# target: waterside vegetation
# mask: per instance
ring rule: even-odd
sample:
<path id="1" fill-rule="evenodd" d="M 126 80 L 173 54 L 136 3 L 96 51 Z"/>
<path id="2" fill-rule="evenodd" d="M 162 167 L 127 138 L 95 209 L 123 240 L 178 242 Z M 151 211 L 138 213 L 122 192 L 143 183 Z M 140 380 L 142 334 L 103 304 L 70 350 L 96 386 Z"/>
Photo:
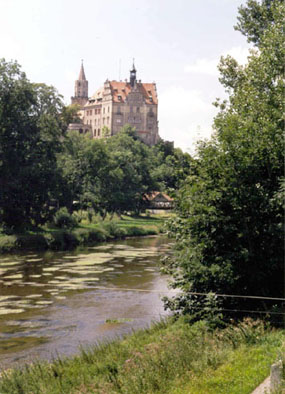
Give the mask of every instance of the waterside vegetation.
<path id="1" fill-rule="evenodd" d="M 148 215 L 135 217 L 124 215 L 110 219 L 109 215 L 104 221 L 99 217 L 93 217 L 91 221 L 83 218 L 88 215 L 84 212 L 80 212 L 80 223 L 78 223 L 78 215 L 72 216 L 66 212 L 61 216 L 60 224 L 57 228 L 54 224 L 49 227 L 45 226 L 32 231 L 27 231 L 23 233 L 15 233 L 11 235 L 0 233 L 0 253 L 9 253 L 22 250 L 68 250 L 76 248 L 77 246 L 92 245 L 101 242 L 117 239 L 123 239 L 127 237 L 138 236 L 156 235 L 164 231 L 164 222 L 169 215 Z"/>
<path id="2" fill-rule="evenodd" d="M 169 321 L 157 323 L 149 329 L 137 332 L 123 339 L 91 348 L 81 350 L 81 354 L 71 359 L 58 359 L 51 363 L 39 362 L 20 369 L 3 372 L 0 382 L 0 392 L 4 394 L 45 393 L 61 394 L 82 393 L 119 393 L 130 394 L 153 393 L 198 394 L 202 393 L 215 394 L 248 394 L 265 379 L 269 372 L 270 366 L 277 358 L 281 358 L 280 349 L 285 340 L 284 331 L 267 328 L 263 322 L 248 319 L 238 325 L 230 325 L 226 329 L 210 331 L 204 322 L 198 322 L 191 326 L 187 320 L 180 318 L 177 322 Z"/>

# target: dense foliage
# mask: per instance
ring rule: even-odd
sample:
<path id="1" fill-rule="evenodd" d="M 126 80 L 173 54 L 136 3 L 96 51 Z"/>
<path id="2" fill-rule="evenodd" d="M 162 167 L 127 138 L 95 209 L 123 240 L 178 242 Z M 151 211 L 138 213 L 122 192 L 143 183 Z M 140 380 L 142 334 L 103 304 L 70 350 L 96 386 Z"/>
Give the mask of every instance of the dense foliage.
<path id="1" fill-rule="evenodd" d="M 56 161 L 56 154 L 60 148 L 60 138 L 63 134 L 65 126 L 64 120 L 61 115 L 63 107 L 62 101 L 54 88 L 41 84 L 33 84 L 28 81 L 24 73 L 20 71 L 18 64 L 13 62 L 9 63 L 2 59 L 0 63 L 0 222 L 10 227 L 19 227 L 26 223 L 40 224 L 47 220 L 51 213 L 49 203 L 56 193 L 59 182 Z"/>
<path id="2" fill-rule="evenodd" d="M 177 218 L 172 221 L 170 230 L 177 240 L 176 257 L 166 264 L 166 270 L 174 275 L 174 287 L 182 288 L 183 292 L 173 300 L 167 302 L 167 306 L 178 312 L 203 315 L 204 297 L 192 296 L 190 292 L 233 294 L 249 296 L 282 297 L 284 293 L 284 261 L 282 191 L 284 192 L 284 149 L 283 140 L 284 122 L 282 118 L 284 85 L 283 76 L 284 47 L 283 39 L 284 4 L 277 1 L 265 2 L 270 8 L 270 22 L 263 29 L 258 29 L 258 51 L 252 51 L 247 65 L 241 68 L 233 58 L 222 59 L 220 66 L 221 80 L 229 93 L 229 103 L 216 103 L 221 108 L 214 124 L 216 133 L 209 142 L 200 144 L 198 148 L 199 158 L 189 177 L 179 192 Z M 257 311 L 278 310 L 274 305 L 276 302 L 244 298 L 225 298 L 219 298 L 219 304 L 224 313 L 234 315 L 229 310 Z M 251 24 L 248 28 L 247 19 L 253 6 L 257 6 L 258 2 L 250 0 L 247 8 L 242 8 L 239 19 L 245 34 L 252 35 Z M 278 315 L 273 315 L 280 324 L 283 319 Z M 263 19 L 254 23 L 264 24 Z"/>

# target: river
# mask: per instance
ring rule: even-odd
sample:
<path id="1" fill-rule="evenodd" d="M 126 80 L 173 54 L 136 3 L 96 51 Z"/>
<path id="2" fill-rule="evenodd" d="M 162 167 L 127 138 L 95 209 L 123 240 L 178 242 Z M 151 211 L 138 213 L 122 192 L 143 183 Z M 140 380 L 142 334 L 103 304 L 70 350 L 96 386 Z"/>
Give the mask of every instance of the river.
<path id="1" fill-rule="evenodd" d="M 145 237 L 113 242 L 68 252 L 27 253 L 0 257 L 0 368 L 14 367 L 40 359 L 50 360 L 58 356 L 69 356 L 79 352 L 80 347 L 87 347 L 103 340 L 109 340 L 146 326 L 166 315 L 161 299 L 162 295 L 168 295 L 172 292 L 167 288 L 167 277 L 160 275 L 158 263 L 159 257 L 169 252 L 171 242 L 165 237 Z"/>

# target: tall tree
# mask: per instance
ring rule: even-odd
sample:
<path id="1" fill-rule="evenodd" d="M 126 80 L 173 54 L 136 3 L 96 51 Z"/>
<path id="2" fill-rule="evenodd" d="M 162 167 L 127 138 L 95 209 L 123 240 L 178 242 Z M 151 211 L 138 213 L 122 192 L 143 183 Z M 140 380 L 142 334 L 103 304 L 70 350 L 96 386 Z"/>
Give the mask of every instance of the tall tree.
<path id="1" fill-rule="evenodd" d="M 6 62 L 3 58 L 0 62 L 0 222 L 10 227 L 18 228 L 32 223 L 37 224 L 44 222 L 50 215 L 49 202 L 57 189 L 58 179 L 55 155 L 60 148 L 60 138 L 64 132 L 66 125 L 62 118 L 63 104 L 55 89 L 42 84 L 31 84 L 16 62 Z"/>
<path id="2" fill-rule="evenodd" d="M 220 112 L 215 121 L 216 134 L 210 142 L 200 144 L 198 160 L 192 174 L 180 191 L 178 206 L 178 217 L 171 223 L 171 229 L 177 240 L 177 255 L 166 268 L 174 274 L 174 286 L 182 288 L 184 292 L 168 304 L 173 310 L 194 313 L 201 307 L 201 299 L 191 296 L 190 292 L 212 292 L 250 296 L 282 297 L 284 289 L 284 274 L 283 213 L 280 198 L 284 173 L 284 153 L 283 134 L 284 128 L 282 99 L 284 90 L 283 69 L 284 50 L 283 37 L 284 4 L 273 0 L 271 7 L 272 23 L 268 23 L 260 39 L 258 52 L 252 52 L 248 65 L 240 68 L 231 58 L 221 63 L 222 81 L 230 95 L 228 104 L 220 103 Z M 222 302 L 224 309 L 261 310 L 271 309 L 272 304 L 245 298 L 224 298 Z M 252 1 L 248 1 L 249 11 Z"/>

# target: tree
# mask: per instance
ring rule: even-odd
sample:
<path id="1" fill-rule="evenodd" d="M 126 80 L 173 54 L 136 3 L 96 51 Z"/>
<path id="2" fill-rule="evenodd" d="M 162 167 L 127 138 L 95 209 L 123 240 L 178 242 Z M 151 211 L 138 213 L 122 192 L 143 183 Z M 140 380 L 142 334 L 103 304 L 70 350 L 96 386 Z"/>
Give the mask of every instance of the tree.
<path id="1" fill-rule="evenodd" d="M 238 23 L 234 28 L 239 31 L 247 37 L 248 41 L 258 46 L 260 43 L 263 35 L 265 31 L 269 29 L 271 25 L 275 24 L 274 7 L 277 5 L 283 3 L 283 0 L 262 0 L 261 3 L 256 0 L 248 0 L 246 6 L 240 6 L 239 9 Z"/>
<path id="2" fill-rule="evenodd" d="M 73 202 L 78 201 L 80 209 L 85 209 L 91 206 L 94 210 L 101 211 L 102 200 L 101 199 L 102 194 L 101 187 L 102 179 L 108 178 L 107 171 L 109 159 L 104 141 L 91 139 L 89 135 L 82 135 L 75 131 L 69 132 L 64 141 L 62 152 L 57 156 L 58 165 L 61 171 L 64 182 L 63 183 L 64 197 L 61 202 L 62 205 L 67 207 L 71 212 L 73 208 Z"/>
<path id="3" fill-rule="evenodd" d="M 183 153 L 181 149 L 174 147 L 173 143 L 166 141 L 161 141 L 152 148 L 156 165 L 155 166 L 152 172 L 152 175 L 159 185 L 161 190 L 173 195 L 175 194 L 175 192 L 190 173 L 191 164 L 193 160 L 188 153 Z"/>
<path id="4" fill-rule="evenodd" d="M 155 189 L 156 185 L 151 175 L 151 171 L 154 164 L 152 153 L 149 147 L 136 138 L 134 129 L 129 126 L 125 126 L 119 133 L 106 141 L 106 145 L 109 155 L 108 172 L 108 176 L 101 178 L 102 205 L 106 211 L 120 213 L 128 211 L 139 213 L 145 204 L 144 195 Z"/>
<path id="5" fill-rule="evenodd" d="M 66 125 L 62 117 L 63 104 L 61 98 L 53 87 L 49 87 L 43 84 L 31 84 L 16 62 L 6 62 L 3 58 L 0 62 L 0 222 L 9 227 L 19 228 L 26 225 L 43 223 L 50 217 L 51 213 L 49 203 L 58 189 L 59 175 L 56 168 L 55 154 L 60 148 L 60 139 L 66 129 Z"/>
<path id="6" fill-rule="evenodd" d="M 215 120 L 216 133 L 209 142 L 201 143 L 198 149 L 199 158 L 192 168 L 192 174 L 180 190 L 178 200 L 178 216 L 171 224 L 171 230 L 177 241 L 176 257 L 166 264 L 166 270 L 174 275 L 174 287 L 182 287 L 183 293 L 168 303 L 169 307 L 177 311 L 195 313 L 201 306 L 201 297 L 192 297 L 190 292 L 206 292 L 273 297 L 282 297 L 284 289 L 283 263 L 284 255 L 283 213 L 280 198 L 282 187 L 284 157 L 282 107 L 282 99 L 284 90 L 283 73 L 284 46 L 283 37 L 284 5 L 276 1 L 271 3 L 272 20 L 260 38 L 259 51 L 252 53 L 247 66 L 241 68 L 229 60 L 221 63 L 222 81 L 229 93 L 229 104 L 220 103 L 220 112 Z M 259 300 L 243 298 L 223 298 L 221 305 L 226 311 L 231 309 L 254 310 L 269 310 L 274 307 L 273 302 L 263 303 Z M 248 1 L 250 7 L 253 1 Z"/>
<path id="7" fill-rule="evenodd" d="M 81 123 L 81 120 L 79 116 L 80 106 L 77 104 L 72 104 L 63 108 L 62 115 L 62 116 L 64 120 L 67 125 L 71 123 Z"/>

